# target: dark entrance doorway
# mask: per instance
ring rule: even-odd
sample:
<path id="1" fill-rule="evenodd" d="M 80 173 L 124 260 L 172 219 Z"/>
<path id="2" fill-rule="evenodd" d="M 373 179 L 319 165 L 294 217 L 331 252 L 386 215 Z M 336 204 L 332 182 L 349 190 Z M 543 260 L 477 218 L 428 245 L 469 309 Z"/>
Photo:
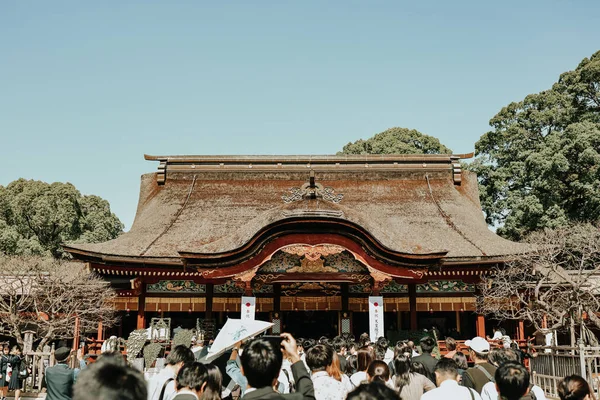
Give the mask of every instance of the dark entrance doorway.
<path id="1" fill-rule="evenodd" d="M 291 311 L 282 313 L 283 320 L 282 331 L 291 333 L 295 338 L 310 338 L 317 339 L 323 336 L 332 338 L 338 335 L 338 311 Z"/>

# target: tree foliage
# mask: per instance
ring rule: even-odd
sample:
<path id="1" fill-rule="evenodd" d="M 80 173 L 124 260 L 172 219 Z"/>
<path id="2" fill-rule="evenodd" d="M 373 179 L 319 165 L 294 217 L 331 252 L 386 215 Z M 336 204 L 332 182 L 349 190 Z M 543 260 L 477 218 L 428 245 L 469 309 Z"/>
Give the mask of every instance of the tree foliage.
<path id="1" fill-rule="evenodd" d="M 107 241 L 118 236 L 123 231 L 123 224 L 110 210 L 109 203 L 98 196 L 90 195 L 83 195 L 70 183 L 47 183 L 38 181 L 19 179 L 4 187 L 0 185 L 0 254 L 11 255 L 51 255 L 56 258 L 64 256 L 59 244 L 66 242 L 81 242 L 86 243 Z"/>
<path id="2" fill-rule="evenodd" d="M 476 145 L 476 159 L 470 166 L 479 176 L 482 206 L 489 224 L 499 225 L 498 234 L 517 240 L 536 230 L 563 226 L 571 221 L 598 221 L 600 217 L 600 50 L 589 59 L 584 59 L 575 70 L 563 73 L 551 89 L 535 94 L 528 95 L 524 100 L 510 104 L 502 109 L 490 122 L 492 130 L 483 135 Z"/>
<path id="3" fill-rule="evenodd" d="M 0 282 L 2 282 L 0 300 L 0 318 L 5 332 L 22 344 L 24 329 L 33 329 L 40 340 L 38 347 L 39 351 L 48 341 L 59 338 L 70 338 L 74 336 L 75 322 L 79 318 L 80 332 L 88 332 L 97 329 L 98 321 L 102 320 L 104 326 L 111 326 L 115 320 L 115 311 L 113 301 L 116 296 L 109 283 L 88 270 L 83 263 L 72 262 L 45 257 L 16 256 L 10 257 L 0 256 Z"/>
<path id="4" fill-rule="evenodd" d="M 491 314 L 498 318 L 530 321 L 540 331 L 545 323 L 550 330 L 559 330 L 566 329 L 572 319 L 578 325 L 593 324 L 596 328 L 600 328 L 600 318 L 595 314 L 600 308 L 600 228 L 587 223 L 580 223 L 552 229 L 547 229 L 535 232 L 528 236 L 526 241 L 532 245 L 532 250 L 507 263 L 493 268 L 480 285 L 481 293 L 478 299 L 478 313 Z M 582 323 L 584 314 L 590 322 Z M 583 339 L 592 340 L 594 335 L 590 335 Z"/>
<path id="5" fill-rule="evenodd" d="M 441 143 L 438 139 L 415 130 L 411 130 L 406 128 L 395 127 L 377 134 L 366 140 L 361 139 L 345 145 L 339 155 L 350 154 L 450 154 L 453 152 Z"/>

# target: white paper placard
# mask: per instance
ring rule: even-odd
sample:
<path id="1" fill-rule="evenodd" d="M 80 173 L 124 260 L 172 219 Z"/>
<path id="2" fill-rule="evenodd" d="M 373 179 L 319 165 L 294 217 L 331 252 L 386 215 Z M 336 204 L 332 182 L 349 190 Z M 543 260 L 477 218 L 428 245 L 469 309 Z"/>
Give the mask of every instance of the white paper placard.
<path id="1" fill-rule="evenodd" d="M 241 319 L 244 320 L 248 319 L 250 320 L 254 320 L 255 318 L 256 298 L 254 297 L 249 297 L 243 296 L 241 299 Z"/>
<path id="2" fill-rule="evenodd" d="M 379 337 L 384 336 L 384 316 L 383 297 L 379 296 L 369 296 L 369 319 L 370 337 L 372 342 L 376 342 Z"/>

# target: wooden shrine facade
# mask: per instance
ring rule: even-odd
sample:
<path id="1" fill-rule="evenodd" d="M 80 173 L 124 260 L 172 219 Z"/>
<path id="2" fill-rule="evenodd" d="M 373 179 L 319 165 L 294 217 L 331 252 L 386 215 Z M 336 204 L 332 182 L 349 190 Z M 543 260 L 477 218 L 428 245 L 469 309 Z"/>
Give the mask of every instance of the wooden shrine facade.
<path id="1" fill-rule="evenodd" d="M 475 296 L 481 277 L 491 266 L 505 261 L 523 250 L 522 245 L 502 239 L 488 229 L 483 218 L 474 174 L 461 170 L 458 155 L 415 155 L 402 156 L 145 156 L 149 160 L 160 162 L 157 172 L 143 175 L 136 218 L 130 231 L 111 241 L 95 244 L 67 244 L 65 249 L 110 281 L 120 295 L 116 307 L 124 312 L 137 314 L 137 328 L 146 327 L 148 313 L 202 313 L 205 319 L 216 318 L 216 314 L 240 312 L 240 296 L 256 296 L 258 312 L 276 319 L 280 313 L 309 310 L 336 311 L 351 321 L 353 313 L 367 312 L 369 295 L 383 295 L 385 311 L 410 314 L 409 328 L 417 329 L 417 312 L 448 312 L 472 314 L 475 309 Z M 483 319 L 478 317 L 478 330 L 482 331 Z"/>

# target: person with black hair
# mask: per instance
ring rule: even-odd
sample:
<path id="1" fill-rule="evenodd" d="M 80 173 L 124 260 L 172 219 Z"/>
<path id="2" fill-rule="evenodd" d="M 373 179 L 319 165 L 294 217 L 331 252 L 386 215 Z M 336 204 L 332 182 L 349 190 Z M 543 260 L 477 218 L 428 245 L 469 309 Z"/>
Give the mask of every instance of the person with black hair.
<path id="1" fill-rule="evenodd" d="M 295 339 L 289 333 L 283 333 L 280 348 L 274 345 L 272 341 L 262 338 L 257 338 L 247 343 L 241 356 L 242 371 L 248 382 L 248 386 L 242 399 L 246 400 L 267 399 L 315 399 L 314 387 L 308 372 L 300 359 Z M 297 392 L 283 395 L 275 391 L 274 387 L 277 382 L 284 356 L 290 359 L 292 364 L 291 368 Z"/>
<path id="2" fill-rule="evenodd" d="M 77 380 L 73 388 L 73 400 L 143 400 L 147 399 L 147 388 L 143 376 L 140 372 L 133 368 L 126 366 L 121 355 L 120 360 L 116 357 L 105 357 L 104 354 L 96 362 L 91 364 L 77 376 Z"/>
<path id="3" fill-rule="evenodd" d="M 435 378 L 434 371 L 438 360 L 430 354 L 436 346 L 436 342 L 433 338 L 429 336 L 424 336 L 420 341 L 420 345 L 422 350 L 422 354 L 412 359 L 413 362 L 418 362 L 422 363 L 425 368 L 427 372 L 427 377 L 433 381 Z"/>
<path id="4" fill-rule="evenodd" d="M 481 396 L 474 389 L 460 386 L 458 382 L 458 370 L 456 362 L 452 359 L 446 358 L 442 358 L 437 364 L 434 371 L 438 387 L 422 395 L 421 400 L 481 400 Z"/>
<path id="5" fill-rule="evenodd" d="M 468 361 L 466 355 L 460 351 L 457 351 L 452 358 L 457 364 L 458 368 L 458 373 L 460 377 L 459 383 L 460 382 L 462 382 L 462 378 L 467 368 L 468 370 Z"/>
<path id="6" fill-rule="evenodd" d="M 47 391 L 46 400 L 71 400 L 73 393 L 73 385 L 75 381 L 75 371 L 67 365 L 71 351 L 71 349 L 67 347 L 62 347 L 55 350 L 55 357 L 57 364 L 47 368 L 44 375 Z"/>
<path id="7" fill-rule="evenodd" d="M 496 387 L 498 391 L 499 397 L 505 400 L 519 400 L 529 392 L 530 375 L 526 368 L 519 363 L 515 362 L 507 362 L 500 365 L 495 374 Z"/>
<path id="8" fill-rule="evenodd" d="M 23 378 L 21 372 L 22 370 L 26 369 L 22 356 L 22 351 L 20 346 L 16 345 L 12 347 L 9 358 L 9 363 L 12 369 L 11 376 L 8 385 L 8 391 L 14 391 L 14 399 L 19 400 L 20 398 Z"/>
<path id="9" fill-rule="evenodd" d="M 2 354 L 0 354 L 0 400 L 5 400 L 5 396 L 7 395 L 8 389 L 8 382 L 9 380 L 7 374 L 9 362 L 9 358 L 10 348 L 6 343 L 2 349 Z"/>
<path id="10" fill-rule="evenodd" d="M 572 375 L 564 378 L 558 385 L 558 393 L 561 400 L 595 400 L 593 391 L 587 381 L 580 376 L 576 375 Z"/>
<path id="11" fill-rule="evenodd" d="M 207 365 L 206 365 L 196 361 L 191 363 L 187 363 L 182 366 L 177 375 L 176 382 L 177 392 L 173 399 L 174 400 L 197 400 L 204 398 L 204 394 L 206 389 L 209 374 Z M 220 400 L 220 392 L 218 397 Z"/>
<path id="12" fill-rule="evenodd" d="M 328 374 L 327 369 L 332 364 L 335 353 L 332 347 L 320 344 L 309 349 L 306 354 L 306 362 L 311 371 L 311 377 L 314 387 L 315 398 L 318 400 L 341 400 L 345 399 L 347 392 L 342 383 Z"/>
<path id="13" fill-rule="evenodd" d="M 167 364 L 165 368 L 148 381 L 148 400 L 170 400 L 176 395 L 176 390 L 175 379 L 183 365 L 191 363 L 195 361 L 195 356 L 191 349 L 183 345 L 177 345 L 168 355 L 166 361 Z"/>
<path id="14" fill-rule="evenodd" d="M 206 364 L 207 372 L 206 386 L 202 395 L 202 400 L 221 400 L 222 386 L 222 375 L 220 369 L 216 366 L 212 364 Z"/>
<path id="15" fill-rule="evenodd" d="M 374 350 L 368 346 L 363 346 L 358 350 L 357 355 L 357 371 L 350 378 L 352 385 L 355 387 L 359 386 L 362 383 L 367 381 L 367 374 L 366 372 L 370 364 L 375 358 Z"/>
<path id="16" fill-rule="evenodd" d="M 489 362 L 494 366 L 499 367 L 507 362 L 520 363 L 518 354 L 512 349 L 499 348 L 491 350 L 488 356 Z M 494 378 L 494 381 L 486 383 L 482 388 L 481 395 L 483 400 L 498 400 L 499 396 Z M 538 400 L 546 400 L 545 394 L 542 388 L 536 385 L 530 384 L 528 395 L 522 400 L 529 400 L 533 399 Z"/>
<path id="17" fill-rule="evenodd" d="M 370 345 L 371 342 L 369 334 L 365 332 L 366 333 L 360 334 L 358 342 L 360 347 L 362 347 Z"/>
<path id="18" fill-rule="evenodd" d="M 394 389 L 403 400 L 419 400 L 423 394 L 435 388 L 434 383 L 426 376 L 420 373 L 414 373 L 410 355 L 403 353 L 398 355 L 394 360 L 394 366 L 395 373 L 392 380 L 392 384 Z"/>
<path id="19" fill-rule="evenodd" d="M 370 382 L 372 383 L 362 384 L 351 392 L 348 395 L 346 399 L 349 400 L 398 400 L 398 395 L 391 389 L 384 384 L 379 382 Z"/>
<path id="20" fill-rule="evenodd" d="M 355 355 L 357 354 L 351 355 L 347 358 L 347 362 L 345 371 L 344 371 L 347 376 L 350 377 L 357 372 L 357 368 L 358 364 L 357 359 L 357 355 Z"/>
<path id="21" fill-rule="evenodd" d="M 340 368 L 343 372 L 346 368 L 346 357 L 347 343 L 342 337 L 338 336 L 333 339 L 333 346 L 335 350 L 336 354 L 336 358 L 337 357 L 339 361 Z"/>
<path id="22" fill-rule="evenodd" d="M 385 362 L 386 364 L 392 361 L 394 357 L 394 351 L 389 348 L 390 343 L 389 342 L 385 337 L 381 337 L 377 339 L 376 346 L 378 349 L 378 354 L 382 354 L 381 358 L 377 358 Z"/>

